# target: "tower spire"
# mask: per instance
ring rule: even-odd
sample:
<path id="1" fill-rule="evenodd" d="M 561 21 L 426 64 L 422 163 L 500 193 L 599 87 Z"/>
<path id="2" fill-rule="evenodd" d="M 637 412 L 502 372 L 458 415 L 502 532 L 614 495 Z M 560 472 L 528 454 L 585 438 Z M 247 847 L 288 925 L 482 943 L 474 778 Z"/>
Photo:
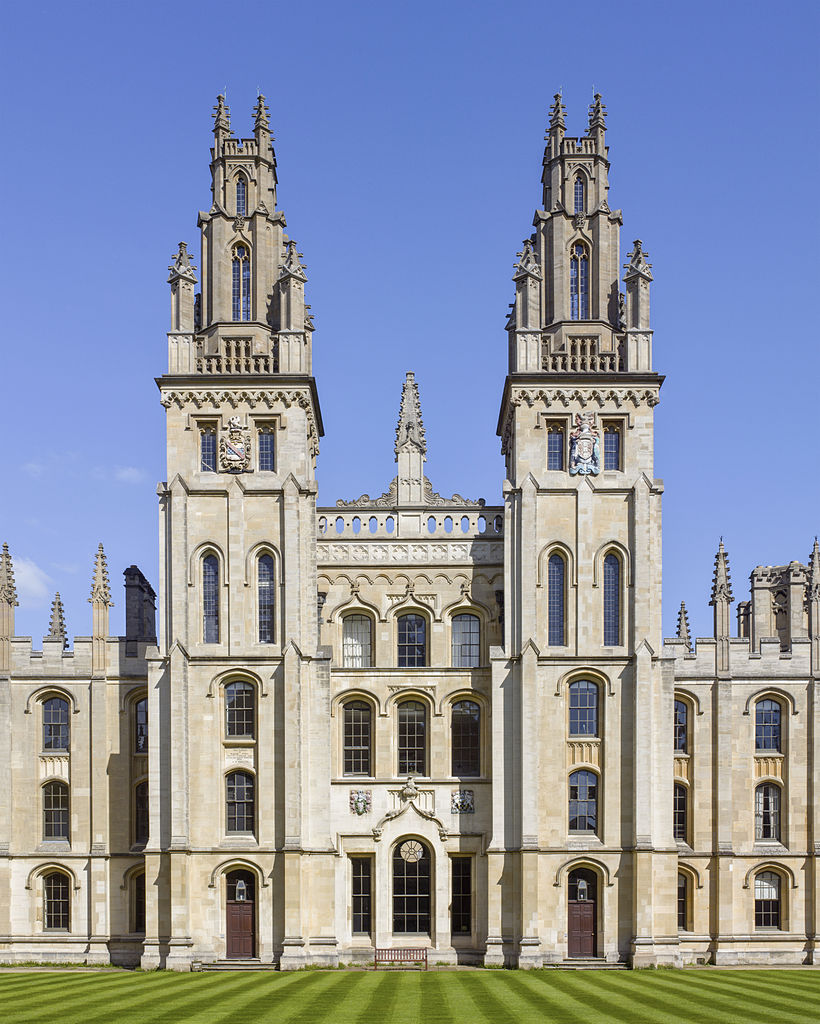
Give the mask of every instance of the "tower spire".
<path id="1" fill-rule="evenodd" d="M 684 601 L 681 601 L 680 609 L 678 613 L 677 628 L 677 637 L 684 641 L 687 651 L 691 654 L 692 647 L 688 614 Z"/>
<path id="2" fill-rule="evenodd" d="M 816 536 L 808 561 L 809 575 L 809 600 L 820 600 L 820 547 Z"/>
<path id="3" fill-rule="evenodd" d="M 66 649 L 68 645 L 64 612 L 63 606 L 59 592 L 56 592 L 55 597 L 52 603 L 49 627 L 48 638 L 49 639 L 62 641 L 62 648 Z"/>
<path id="4" fill-rule="evenodd" d="M 231 131 L 230 118 L 230 110 L 226 102 L 226 98 L 224 94 L 218 94 L 217 98 L 217 102 L 213 109 L 214 111 L 214 126 L 213 131 L 215 136 L 222 134 L 229 136 Z"/>
<path id="5" fill-rule="evenodd" d="M 596 139 L 596 148 L 601 153 L 605 153 L 606 108 L 602 101 L 601 94 L 596 92 L 594 95 L 593 102 L 589 107 L 588 137 Z"/>
<path id="6" fill-rule="evenodd" d="M 715 564 L 713 576 L 713 582 L 710 605 L 715 606 L 718 602 L 723 601 L 731 603 L 734 599 L 731 586 L 730 571 L 728 556 L 721 536 L 718 551 L 715 557 Z"/>
<path id="7" fill-rule="evenodd" d="M 0 554 L 0 603 L 6 604 L 14 608 L 18 605 L 16 588 L 12 562 L 7 543 L 4 542 L 2 548 L 2 554 Z"/>
<path id="8" fill-rule="evenodd" d="M 107 563 L 102 543 L 99 543 L 96 555 L 89 601 L 92 605 L 92 675 L 104 674 L 106 667 L 106 644 L 109 631 L 109 610 L 112 605 Z"/>
<path id="9" fill-rule="evenodd" d="M 254 133 L 265 132 L 270 136 L 269 110 L 265 102 L 265 96 L 260 92 L 257 97 L 257 102 L 254 111 Z"/>
<path id="10" fill-rule="evenodd" d="M 728 557 L 721 537 L 715 560 L 712 591 L 710 603 L 714 610 L 714 635 L 716 642 L 716 670 L 719 675 L 729 672 L 730 603 L 734 600 L 731 586 L 730 571 Z"/>
<path id="11" fill-rule="evenodd" d="M 426 443 L 418 389 L 413 372 L 407 372 L 402 391 L 399 419 L 396 431 L 395 454 L 398 465 L 397 486 L 398 504 L 419 503 L 424 500 L 424 469 L 423 465 L 426 460 Z"/>
<path id="12" fill-rule="evenodd" d="M 14 609 L 18 603 L 12 562 L 7 543 L 4 542 L 0 556 L 0 673 L 9 673 L 11 664 L 11 639 L 14 634 Z"/>
<path id="13" fill-rule="evenodd" d="M 808 631 L 811 643 L 811 662 L 812 674 L 815 679 L 820 678 L 820 547 L 816 536 L 808 561 L 807 605 L 809 614 Z"/>
<path id="14" fill-rule="evenodd" d="M 91 594 L 89 598 L 89 603 L 112 606 L 110 586 L 108 573 L 107 562 L 102 543 L 99 543 L 96 555 L 92 581 Z"/>
<path id="15" fill-rule="evenodd" d="M 544 139 L 549 139 L 553 133 L 560 133 L 563 137 L 566 127 L 565 118 L 566 108 L 562 100 L 562 96 L 561 92 L 557 92 L 554 96 L 552 105 L 550 109 L 550 114 L 549 129 Z"/>

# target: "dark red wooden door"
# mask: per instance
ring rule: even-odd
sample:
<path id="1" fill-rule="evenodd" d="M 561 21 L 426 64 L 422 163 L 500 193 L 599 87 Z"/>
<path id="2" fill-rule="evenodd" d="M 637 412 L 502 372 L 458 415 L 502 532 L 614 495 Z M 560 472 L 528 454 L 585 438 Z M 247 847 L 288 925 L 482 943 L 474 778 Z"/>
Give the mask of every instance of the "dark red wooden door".
<path id="1" fill-rule="evenodd" d="M 227 906 L 227 921 L 226 930 L 228 958 L 252 958 L 255 952 L 254 947 L 254 904 L 247 901 L 240 902 L 228 901 Z"/>
<path id="2" fill-rule="evenodd" d="M 592 957 L 596 956 L 596 904 L 588 900 L 582 901 L 570 900 L 568 906 L 568 957 L 575 958 Z"/>

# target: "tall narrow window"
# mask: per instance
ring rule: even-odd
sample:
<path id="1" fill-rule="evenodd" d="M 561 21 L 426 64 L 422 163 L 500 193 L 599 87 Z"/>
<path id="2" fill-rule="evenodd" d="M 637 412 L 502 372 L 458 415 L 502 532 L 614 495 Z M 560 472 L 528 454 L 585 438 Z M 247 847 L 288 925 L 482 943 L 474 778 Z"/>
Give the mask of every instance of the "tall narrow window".
<path id="1" fill-rule="evenodd" d="M 480 623 L 477 616 L 470 614 L 462 614 L 452 617 L 452 667 L 472 668 L 480 665 Z"/>
<path id="2" fill-rule="evenodd" d="M 603 440 L 604 442 L 604 470 L 617 471 L 621 469 L 621 433 L 620 426 L 616 424 L 605 424 Z"/>
<path id="3" fill-rule="evenodd" d="M 272 428 L 266 427 L 261 429 L 258 434 L 258 467 L 261 472 L 271 472 L 275 471 L 275 434 Z"/>
<path id="4" fill-rule="evenodd" d="M 43 749 L 47 751 L 64 751 L 69 749 L 69 705 L 67 700 L 57 697 L 53 697 L 43 702 Z"/>
<path id="5" fill-rule="evenodd" d="M 583 244 L 578 243 L 573 246 L 570 259 L 570 282 L 571 320 L 584 320 L 589 319 L 589 260 L 586 248 Z"/>
<path id="6" fill-rule="evenodd" d="M 145 924 L 146 919 L 145 908 L 145 873 L 141 872 L 132 877 L 132 932 L 136 934 L 145 934 L 146 929 Z"/>
<path id="7" fill-rule="evenodd" d="M 603 563 L 603 594 L 604 616 L 603 642 L 605 646 L 616 646 L 620 644 L 620 561 L 615 554 L 610 553 L 605 556 Z"/>
<path id="8" fill-rule="evenodd" d="M 451 722 L 452 752 L 451 767 L 452 775 L 463 777 L 478 777 L 480 773 L 480 707 L 475 701 L 463 700 L 453 704 Z"/>
<path id="9" fill-rule="evenodd" d="M 242 771 L 235 771 L 226 776 L 226 820 L 228 833 L 253 833 L 255 826 L 255 811 L 254 778 L 250 773 Z"/>
<path id="10" fill-rule="evenodd" d="M 370 667 L 372 663 L 371 656 L 372 643 L 371 639 L 372 627 L 371 619 L 365 615 L 348 615 L 343 620 L 343 666 L 349 668 L 359 668 Z"/>
<path id="11" fill-rule="evenodd" d="M 246 207 L 247 187 L 244 177 L 240 176 L 236 182 L 236 216 L 246 216 Z"/>
<path id="12" fill-rule="evenodd" d="M 781 880 L 776 873 L 769 871 L 764 871 L 755 876 L 755 927 L 780 929 L 781 925 L 780 886 Z"/>
<path id="13" fill-rule="evenodd" d="M 547 470 L 563 471 L 564 467 L 565 435 L 563 426 L 558 423 L 548 425 L 547 430 Z"/>
<path id="14" fill-rule="evenodd" d="M 351 701 L 344 705 L 344 775 L 371 775 L 371 706 L 363 701 Z"/>
<path id="15" fill-rule="evenodd" d="M 248 248 L 243 245 L 238 245 L 234 248 L 232 263 L 232 320 L 237 321 L 250 321 L 250 254 Z"/>
<path id="16" fill-rule="evenodd" d="M 44 904 L 44 929 L 49 930 L 61 930 L 68 931 L 70 927 L 70 882 L 68 877 L 61 872 L 54 871 L 46 875 L 43 880 Z"/>
<path id="17" fill-rule="evenodd" d="M 143 697 L 135 702 L 134 707 L 134 753 L 139 754 L 144 754 L 148 752 L 148 712 L 147 697 Z"/>
<path id="18" fill-rule="evenodd" d="M 677 916 L 678 930 L 683 931 L 688 929 L 688 880 L 685 874 L 679 872 L 677 884 Z"/>
<path id="19" fill-rule="evenodd" d="M 201 457 L 201 472 L 217 472 L 217 467 L 216 452 L 217 448 L 216 443 L 216 431 L 214 427 L 208 426 L 203 428 L 200 435 Z"/>
<path id="20" fill-rule="evenodd" d="M 202 561 L 203 585 L 203 639 L 205 643 L 219 643 L 219 564 L 216 555 L 207 555 Z"/>
<path id="21" fill-rule="evenodd" d="M 426 708 L 420 701 L 405 701 L 398 707 L 398 772 L 400 776 L 426 774 Z"/>
<path id="22" fill-rule="evenodd" d="M 149 834 L 149 801 L 148 782 L 144 781 L 135 786 L 134 797 L 134 844 L 142 847 L 147 843 Z"/>
<path id="23" fill-rule="evenodd" d="M 352 931 L 354 935 L 366 935 L 371 933 L 371 859 L 367 857 L 352 857 L 351 861 L 352 873 Z"/>
<path id="24" fill-rule="evenodd" d="M 228 684 L 225 688 L 226 736 L 230 738 L 253 738 L 255 734 L 255 688 L 250 682 L 238 681 Z"/>
<path id="25" fill-rule="evenodd" d="M 411 667 L 422 667 L 426 665 L 426 621 L 421 615 L 415 614 L 402 615 L 398 620 L 398 667 L 404 668 Z"/>
<path id="26" fill-rule="evenodd" d="M 756 728 L 755 733 L 755 746 L 757 750 L 781 752 L 781 705 L 776 701 L 769 698 L 756 702 L 755 715 Z"/>
<path id="27" fill-rule="evenodd" d="M 572 773 L 569 777 L 569 829 L 573 832 L 588 832 L 595 833 L 597 829 L 597 790 L 598 778 L 592 771 L 581 770 Z"/>
<path id="28" fill-rule="evenodd" d="M 469 935 L 472 930 L 472 858 L 463 856 L 458 856 L 451 859 L 452 894 L 451 915 L 451 935 Z"/>
<path id="29" fill-rule="evenodd" d="M 687 809 L 688 795 L 686 787 L 680 784 L 675 784 L 674 788 L 673 809 L 673 836 L 677 841 L 686 842 L 688 834 L 687 831 Z"/>
<path id="30" fill-rule="evenodd" d="M 274 560 L 270 554 L 264 554 L 259 557 L 257 564 L 258 610 L 258 634 L 260 643 L 273 643 L 275 639 L 275 583 Z"/>
<path id="31" fill-rule="evenodd" d="M 548 642 L 549 646 L 563 646 L 565 641 L 565 561 L 561 555 L 554 553 L 549 557 L 548 564 Z"/>
<path id="32" fill-rule="evenodd" d="M 674 705 L 674 750 L 679 753 L 688 753 L 688 709 L 686 703 L 680 700 L 675 700 Z"/>
<path id="33" fill-rule="evenodd" d="M 43 839 L 69 841 L 69 790 L 67 785 L 61 782 L 50 782 L 43 787 Z"/>
<path id="34" fill-rule="evenodd" d="M 598 736 L 598 685 L 588 680 L 578 680 L 571 683 L 569 687 L 569 736 Z"/>
<path id="35" fill-rule="evenodd" d="M 574 187 L 574 213 L 586 213 L 586 208 L 585 183 L 582 176 L 578 175 L 575 180 Z"/>
<path id="36" fill-rule="evenodd" d="M 755 840 L 780 840 L 780 789 L 775 783 L 763 783 L 755 789 Z"/>
<path id="37" fill-rule="evenodd" d="M 431 859 L 427 847 L 417 840 L 411 839 L 399 843 L 394 850 L 393 859 L 393 932 L 400 934 L 430 934 Z"/>

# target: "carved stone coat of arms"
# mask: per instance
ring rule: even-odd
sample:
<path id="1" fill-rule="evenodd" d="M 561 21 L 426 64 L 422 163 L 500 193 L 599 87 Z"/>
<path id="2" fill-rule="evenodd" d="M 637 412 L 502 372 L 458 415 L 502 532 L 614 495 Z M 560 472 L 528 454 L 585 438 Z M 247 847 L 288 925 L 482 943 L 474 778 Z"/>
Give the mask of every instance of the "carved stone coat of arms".
<path id="1" fill-rule="evenodd" d="M 250 436 L 243 428 L 238 416 L 234 416 L 229 419 L 227 432 L 223 433 L 220 439 L 220 466 L 223 471 L 232 472 L 242 472 L 248 469 L 250 462 L 251 449 Z"/>
<path id="2" fill-rule="evenodd" d="M 600 471 L 600 435 L 595 423 L 594 413 L 578 413 L 575 417 L 574 427 L 570 435 L 569 471 L 570 475 L 597 475 Z"/>
<path id="3" fill-rule="evenodd" d="M 370 790 L 350 790 L 350 808 L 351 812 L 359 816 L 369 813 L 371 809 L 372 798 Z"/>

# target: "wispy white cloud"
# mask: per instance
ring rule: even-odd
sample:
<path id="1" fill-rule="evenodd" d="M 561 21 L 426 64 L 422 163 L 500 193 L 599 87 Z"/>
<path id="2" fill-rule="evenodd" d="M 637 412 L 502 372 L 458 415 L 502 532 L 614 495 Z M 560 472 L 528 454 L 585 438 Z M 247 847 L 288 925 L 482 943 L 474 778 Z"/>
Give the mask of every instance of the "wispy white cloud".
<path id="1" fill-rule="evenodd" d="M 50 567 L 57 570 L 62 574 L 75 574 L 79 571 L 80 567 L 78 563 L 72 563 L 51 562 Z"/>
<path id="2" fill-rule="evenodd" d="M 146 478 L 145 472 L 138 468 L 129 466 L 115 468 L 114 477 L 117 481 L 130 484 L 143 482 Z"/>
<path id="3" fill-rule="evenodd" d="M 45 467 L 43 464 L 36 462 L 28 462 L 23 465 L 22 469 L 27 475 L 33 478 L 39 478 L 45 473 Z"/>
<path id="4" fill-rule="evenodd" d="M 26 558 L 16 557 L 14 561 L 14 571 L 18 595 L 20 602 L 30 606 L 40 607 L 49 605 L 52 595 L 52 578 L 32 560 Z"/>

